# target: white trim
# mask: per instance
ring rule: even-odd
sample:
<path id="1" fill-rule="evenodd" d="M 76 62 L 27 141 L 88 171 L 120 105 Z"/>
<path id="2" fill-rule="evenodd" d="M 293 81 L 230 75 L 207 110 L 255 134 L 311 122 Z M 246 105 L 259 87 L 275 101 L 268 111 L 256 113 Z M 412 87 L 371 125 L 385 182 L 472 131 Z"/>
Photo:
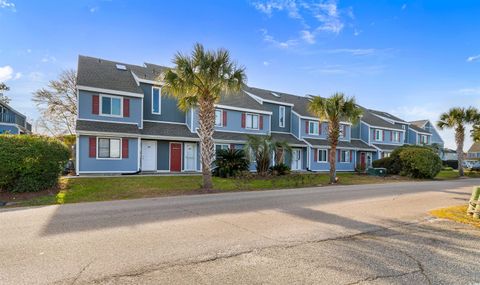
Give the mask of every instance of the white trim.
<path id="1" fill-rule="evenodd" d="M 309 116 L 303 116 L 293 110 L 290 111 L 295 114 L 295 115 L 301 119 L 310 120 L 312 120 L 322 122 L 329 122 L 326 120 L 319 120 L 319 118 L 317 118 Z M 339 123 L 347 125 L 352 125 L 352 123 L 350 122 L 344 121 L 340 121 Z"/>
<path id="2" fill-rule="evenodd" d="M 76 147 L 75 145 L 76 159 L 75 163 L 76 165 L 76 169 L 75 169 L 77 177 L 79 174 L 79 161 L 80 153 L 79 155 L 80 143 L 80 139 L 79 135 L 76 135 Z"/>
<path id="3" fill-rule="evenodd" d="M 123 118 L 123 97 L 112 95 L 104 94 L 100 94 L 99 99 L 99 115 L 102 116 L 108 117 Z M 116 99 L 120 100 L 120 113 L 119 115 L 113 114 L 104 114 L 103 111 L 103 98 L 105 97 L 110 98 L 111 100 L 110 107 L 110 113 L 112 113 L 113 104 L 112 103 L 113 100 L 112 99 Z"/>
<path id="4" fill-rule="evenodd" d="M 329 149 L 327 148 L 316 148 L 317 154 L 317 159 L 316 163 L 319 163 L 324 164 L 329 163 L 329 156 L 328 158 L 329 154 L 328 153 Z M 319 151 L 325 151 L 326 153 L 325 158 L 327 159 L 324 161 L 320 161 L 319 159 L 320 155 L 319 157 Z"/>
<path id="5" fill-rule="evenodd" d="M 164 81 L 160 81 L 144 79 L 140 78 L 132 71 L 131 72 L 137 84 L 137 85 L 141 85 L 138 83 L 146 83 L 156 85 L 164 85 Z"/>
<path id="6" fill-rule="evenodd" d="M 306 121 L 308 122 L 308 129 L 306 133 L 306 135 L 313 135 L 318 136 L 320 135 L 320 131 L 321 123 L 319 121 L 315 121 L 310 120 Z M 317 124 L 317 133 L 312 133 L 310 130 L 310 123 Z"/>
<path id="7" fill-rule="evenodd" d="M 155 160 L 154 169 L 152 170 L 144 170 L 143 168 L 143 164 L 140 165 L 142 165 L 142 169 L 140 170 L 145 171 L 157 171 L 158 169 L 158 162 L 157 160 L 158 154 L 157 155 L 158 150 L 158 142 L 155 140 L 142 140 L 142 142 L 144 141 L 148 141 L 156 143 L 154 144 L 155 146 Z M 142 149 L 143 151 L 143 147 L 142 145 Z"/>
<path id="8" fill-rule="evenodd" d="M 193 145 L 194 145 L 194 168 L 193 170 L 189 169 L 187 170 L 185 166 L 182 168 L 184 168 L 183 171 L 197 171 L 197 163 L 198 165 L 197 156 L 198 156 L 197 149 L 197 143 L 193 142 L 188 142 L 190 143 L 183 143 L 184 147 L 186 144 Z M 184 161 L 186 161 L 186 151 L 182 151 L 184 152 Z"/>
<path id="9" fill-rule="evenodd" d="M 417 131 L 412 128 L 409 128 L 409 129 L 418 134 L 431 135 L 433 134 L 427 132 L 423 132 Z"/>
<path id="10" fill-rule="evenodd" d="M 140 171 L 141 169 L 141 138 L 137 138 L 137 170 Z"/>
<path id="11" fill-rule="evenodd" d="M 281 128 L 285 128 L 285 123 L 286 111 L 285 106 L 279 106 L 279 117 L 278 115 L 279 123 L 279 127 Z M 281 117 L 283 117 L 283 120 L 282 122 Z M 282 115 L 283 112 L 283 116 Z"/>
<path id="12" fill-rule="evenodd" d="M 245 90 L 243 90 L 245 93 L 254 99 L 258 102 L 262 104 L 263 104 L 263 102 L 271 103 L 280 105 L 289 106 L 293 107 L 295 105 L 291 103 L 290 103 L 274 101 L 275 100 L 270 100 L 262 98 L 249 92 Z M 275 92 L 270 92 L 273 93 Z"/>
<path id="13" fill-rule="evenodd" d="M 372 112 L 370 112 L 371 114 L 376 116 L 380 118 L 393 124 L 395 123 L 407 125 L 411 125 L 410 124 L 409 122 L 404 122 L 396 120 L 382 116 L 378 114 L 376 114 Z"/>
<path id="14" fill-rule="evenodd" d="M 193 118 L 195 113 L 193 108 L 189 109 L 191 110 L 191 132 L 194 133 L 195 133 L 194 126 L 194 118 Z"/>
<path id="15" fill-rule="evenodd" d="M 301 148 L 293 148 L 291 152 L 291 166 L 290 164 L 291 170 L 295 171 L 302 170 L 303 166 L 303 152 Z M 293 153 L 294 149 L 299 152 L 299 168 L 295 169 L 292 168 L 293 160 Z"/>
<path id="16" fill-rule="evenodd" d="M 151 114 L 157 115 L 161 115 L 162 98 L 161 91 L 161 87 L 153 86 L 151 88 Z M 158 112 L 154 112 L 154 103 L 153 105 L 154 97 L 153 99 L 154 93 L 154 89 L 158 89 L 159 95 L 159 106 Z"/>
<path id="17" fill-rule="evenodd" d="M 94 136 L 109 136 L 114 137 L 118 136 L 125 137 L 129 137 L 147 139 L 149 138 L 157 140 L 165 140 L 184 141 L 199 141 L 199 138 L 183 137 L 162 136 L 156 135 L 143 135 L 127 133 L 116 133 L 88 131 L 76 131 L 77 135 Z"/>
<path id="18" fill-rule="evenodd" d="M 80 174 L 84 173 L 82 174 L 95 173 L 106 173 L 104 174 L 113 173 L 135 173 L 138 171 L 79 171 L 79 175 Z"/>
<path id="19" fill-rule="evenodd" d="M 143 125 L 144 113 L 144 98 L 142 98 L 141 101 L 141 120 L 139 128 L 142 129 L 143 129 Z"/>
<path id="20" fill-rule="evenodd" d="M 271 131 L 271 133 L 287 134 L 294 136 L 294 134 L 289 132 L 275 131 Z"/>
<path id="21" fill-rule="evenodd" d="M 149 120 L 142 120 L 145 122 L 159 123 L 168 124 L 174 124 L 183 125 L 187 125 L 186 123 L 178 122 L 169 121 L 165 121 Z"/>
<path id="22" fill-rule="evenodd" d="M 138 98 L 142 98 L 144 97 L 143 94 L 139 93 L 135 93 L 131 92 L 121 91 L 109 89 L 100 88 L 85 86 L 81 85 L 77 85 L 78 90 L 89 91 L 102 93 L 106 93 L 124 96 L 134 97 Z"/>
<path id="23" fill-rule="evenodd" d="M 122 124 L 137 125 L 138 127 L 138 123 L 132 122 L 113 121 L 105 120 L 94 119 L 90 119 L 80 118 L 81 119 L 77 119 L 77 121 L 85 121 L 102 122 L 111 123 Z"/>
<path id="24" fill-rule="evenodd" d="M 118 138 L 120 137 L 108 136 L 110 137 L 105 136 L 99 137 L 101 136 L 97 136 L 96 139 L 96 159 L 99 160 L 122 160 L 123 158 L 123 139 L 122 137 Z M 99 139 L 108 139 L 110 144 L 110 140 L 119 140 L 119 156 L 118 158 L 114 158 L 110 157 L 104 158 L 99 157 L 99 147 L 100 147 L 99 143 Z M 109 146 L 109 151 L 110 149 L 110 145 Z"/>
<path id="25" fill-rule="evenodd" d="M 245 129 L 248 130 L 260 130 L 260 114 L 252 113 L 245 113 Z M 247 124 L 247 117 L 249 114 L 252 118 L 251 121 L 252 123 L 252 127 L 248 127 Z M 253 126 L 253 116 L 257 116 L 257 126 L 255 129 Z M 263 118 L 262 119 L 263 121 Z"/>
<path id="26" fill-rule="evenodd" d="M 215 107 L 223 109 L 239 111 L 244 112 L 256 113 L 261 114 L 272 115 L 272 112 L 259 110 L 245 108 L 226 106 L 228 105 L 215 104 Z"/>
<path id="27" fill-rule="evenodd" d="M 404 132 L 407 130 L 403 129 L 396 129 L 392 128 L 384 127 L 373 125 L 371 125 L 365 122 L 366 121 L 361 121 L 361 123 L 363 123 L 370 128 L 382 129 L 387 130 L 392 130 L 397 131 Z"/>
<path id="28" fill-rule="evenodd" d="M 171 144 L 180 144 L 181 148 L 180 152 L 180 156 L 181 162 L 180 160 L 181 165 L 180 166 L 180 171 L 178 172 L 183 172 L 183 142 L 175 141 L 173 142 L 169 142 L 169 171 L 172 172 L 171 169 L 171 162 L 172 158 L 171 151 Z M 176 170 L 175 172 L 177 172 Z"/>
<path id="29" fill-rule="evenodd" d="M 223 122 L 223 114 L 224 110 L 222 109 L 220 109 L 216 108 L 214 112 L 215 112 L 215 123 L 214 127 L 224 127 Z M 219 112 L 220 112 L 220 125 L 217 125 L 216 122 L 216 113 Z"/>

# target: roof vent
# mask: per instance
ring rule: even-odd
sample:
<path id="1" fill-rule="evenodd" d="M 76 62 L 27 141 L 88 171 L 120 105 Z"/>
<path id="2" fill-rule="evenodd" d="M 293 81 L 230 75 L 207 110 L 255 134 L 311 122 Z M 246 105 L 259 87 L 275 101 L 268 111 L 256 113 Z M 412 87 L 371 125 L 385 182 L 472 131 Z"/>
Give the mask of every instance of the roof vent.
<path id="1" fill-rule="evenodd" d="M 126 66 L 122 64 L 116 64 L 116 68 L 119 70 L 127 70 Z"/>
<path id="2" fill-rule="evenodd" d="M 271 92 L 272 95 L 278 98 L 280 98 L 280 95 L 274 92 Z"/>

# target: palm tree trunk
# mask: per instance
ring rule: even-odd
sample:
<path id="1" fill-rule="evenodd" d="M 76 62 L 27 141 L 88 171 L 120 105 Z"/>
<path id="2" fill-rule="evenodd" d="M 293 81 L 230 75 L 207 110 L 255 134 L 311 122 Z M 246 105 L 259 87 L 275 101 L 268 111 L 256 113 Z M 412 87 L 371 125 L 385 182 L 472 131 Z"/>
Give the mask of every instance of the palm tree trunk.
<path id="1" fill-rule="evenodd" d="M 213 138 L 215 119 L 215 107 L 213 101 L 200 101 L 199 104 L 199 133 L 201 153 L 202 170 L 202 174 L 203 178 L 202 188 L 206 190 L 211 190 L 213 187 L 211 167 L 214 157 L 214 145 Z"/>
<path id="2" fill-rule="evenodd" d="M 329 157 L 330 165 L 330 169 L 329 173 L 330 177 L 330 184 L 332 184 L 336 183 L 336 150 L 337 144 L 332 143 L 331 146 Z"/>
<path id="3" fill-rule="evenodd" d="M 463 128 L 457 128 L 455 131 L 455 138 L 457 146 L 456 153 L 457 151 L 458 166 L 459 176 L 464 176 L 463 165 L 463 156 L 464 136 L 464 132 Z"/>

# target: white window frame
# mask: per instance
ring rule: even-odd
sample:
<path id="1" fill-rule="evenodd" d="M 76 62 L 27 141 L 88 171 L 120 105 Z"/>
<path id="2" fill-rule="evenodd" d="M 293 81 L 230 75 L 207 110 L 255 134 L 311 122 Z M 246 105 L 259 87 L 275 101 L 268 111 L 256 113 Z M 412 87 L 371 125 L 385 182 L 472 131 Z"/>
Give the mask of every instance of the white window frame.
<path id="1" fill-rule="evenodd" d="M 349 150 L 340 150 L 340 159 L 339 163 L 350 163 L 352 162 L 351 151 Z M 344 156 L 343 157 L 343 153 L 345 153 L 345 160 L 343 160 Z M 348 155 L 348 162 L 346 159 Z"/>
<path id="2" fill-rule="evenodd" d="M 226 148 L 226 149 L 230 149 L 230 144 L 215 144 L 215 153 L 217 149 L 217 146 L 220 146 L 220 149 L 225 149 L 225 148 L 222 148 L 226 146 Z"/>
<path id="3" fill-rule="evenodd" d="M 319 135 L 319 130 L 320 126 L 319 122 L 315 121 L 308 121 L 308 134 L 311 135 Z M 316 130 L 316 134 L 315 132 L 312 132 L 311 124 L 312 124 L 317 126 Z"/>
<path id="4" fill-rule="evenodd" d="M 100 101 L 99 106 L 100 110 L 99 114 L 102 116 L 111 117 L 123 117 L 123 97 L 119 96 L 109 95 L 104 94 L 100 94 Z M 110 98 L 110 100 L 115 99 L 119 99 L 120 101 L 120 113 L 119 115 L 111 114 L 112 112 L 112 103 L 111 101 L 110 108 L 110 114 L 107 114 L 103 113 L 103 97 Z"/>
<path id="5" fill-rule="evenodd" d="M 119 160 L 123 159 L 123 155 L 122 151 L 123 145 L 123 138 L 113 137 L 97 137 L 96 140 L 96 159 L 101 160 Z M 110 140 L 119 140 L 119 157 L 99 157 L 100 150 L 99 152 L 100 145 L 99 143 L 100 139 L 108 139 L 109 141 L 109 151 L 111 148 L 111 144 Z M 111 154 L 111 150 L 109 154 L 110 156 Z"/>
<path id="6" fill-rule="evenodd" d="M 426 135 L 421 134 L 420 137 L 420 143 L 423 144 L 427 144 L 428 142 L 428 136 Z"/>
<path id="7" fill-rule="evenodd" d="M 284 128 L 285 126 L 285 106 L 279 106 L 279 126 L 280 128 Z"/>
<path id="8" fill-rule="evenodd" d="M 223 127 L 223 112 L 225 112 L 221 109 L 215 109 L 215 126 L 218 127 Z M 218 125 L 216 122 L 216 118 L 217 112 L 220 112 L 220 120 Z"/>
<path id="9" fill-rule="evenodd" d="M 396 131 L 393 131 L 393 141 L 396 142 L 400 142 L 401 138 L 400 139 L 401 135 L 400 137 L 400 132 Z"/>
<path id="10" fill-rule="evenodd" d="M 162 98 L 161 93 L 161 87 L 152 86 L 151 97 L 151 112 L 152 114 L 161 115 Z M 159 99 L 159 105 L 158 112 L 154 112 L 154 90 L 157 89 L 158 89 Z"/>
<path id="11" fill-rule="evenodd" d="M 377 129 L 375 129 L 375 141 L 379 142 L 383 141 L 383 130 Z"/>
<path id="12" fill-rule="evenodd" d="M 343 138 L 345 137 L 344 130 L 346 130 L 346 126 L 344 125 L 340 125 L 339 128 L 339 138 Z"/>
<path id="13" fill-rule="evenodd" d="M 320 163 L 328 163 L 328 150 L 326 149 L 317 149 L 317 162 Z M 320 160 L 320 152 L 325 152 L 325 160 Z"/>
<path id="14" fill-rule="evenodd" d="M 258 114 L 250 113 L 246 113 L 245 118 L 245 127 L 246 129 L 255 130 L 259 130 L 260 120 L 260 115 Z M 257 124 L 256 129 L 253 125 L 253 117 L 256 116 L 257 118 Z M 251 121 L 252 125 L 250 128 L 248 125 L 248 116 L 251 116 Z"/>

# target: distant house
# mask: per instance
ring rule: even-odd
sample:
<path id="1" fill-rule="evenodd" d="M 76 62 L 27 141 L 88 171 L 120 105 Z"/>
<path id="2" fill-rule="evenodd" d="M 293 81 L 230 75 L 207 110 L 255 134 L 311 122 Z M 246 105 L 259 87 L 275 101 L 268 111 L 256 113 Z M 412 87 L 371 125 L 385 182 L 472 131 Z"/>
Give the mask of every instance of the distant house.
<path id="1" fill-rule="evenodd" d="M 458 156 L 457 155 L 456 150 L 451 149 L 447 148 L 443 148 L 445 149 L 442 149 L 440 157 L 443 161 L 452 160 L 458 160 Z"/>
<path id="2" fill-rule="evenodd" d="M 31 124 L 27 123 L 26 116 L 17 111 L 11 107 L 7 103 L 0 102 L 0 134 L 6 133 L 15 134 L 27 134 L 31 133 Z"/>
<path id="3" fill-rule="evenodd" d="M 440 148 L 444 148 L 444 142 L 432 123 L 428 120 L 418 120 L 410 122 L 410 127 L 412 134 L 415 137 L 416 141 L 415 143 L 412 138 L 412 144 L 436 144 L 440 146 Z"/>
<path id="4" fill-rule="evenodd" d="M 467 159 L 480 159 L 480 142 L 475 142 L 470 148 L 467 153 Z"/>

